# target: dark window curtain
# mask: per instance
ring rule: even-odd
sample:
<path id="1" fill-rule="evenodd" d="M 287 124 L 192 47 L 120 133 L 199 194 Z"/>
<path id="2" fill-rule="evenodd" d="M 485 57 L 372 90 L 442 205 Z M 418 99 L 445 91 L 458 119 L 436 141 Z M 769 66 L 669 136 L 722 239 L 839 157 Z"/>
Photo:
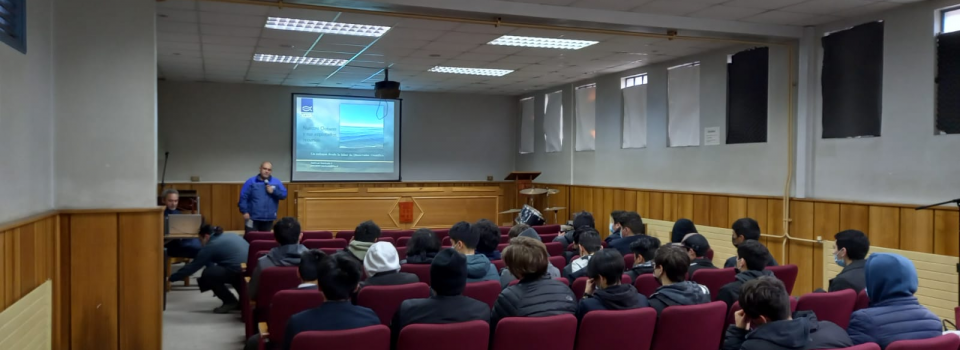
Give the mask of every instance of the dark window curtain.
<path id="1" fill-rule="evenodd" d="M 763 47 L 744 51 L 734 54 L 731 61 L 728 65 L 727 84 L 727 144 L 767 142 L 768 94 L 768 80 L 769 48 Z"/>
<path id="2" fill-rule="evenodd" d="M 937 93 L 936 98 L 937 118 L 936 122 L 938 130 L 950 134 L 960 134 L 960 31 L 944 34 L 940 34 L 937 39 Z"/>
<path id="3" fill-rule="evenodd" d="M 883 22 L 871 22 L 833 33 L 822 38 L 823 53 L 822 84 L 822 112 L 823 138 L 844 138 L 862 136 L 879 136 L 881 132 L 883 48 L 884 27 Z"/>

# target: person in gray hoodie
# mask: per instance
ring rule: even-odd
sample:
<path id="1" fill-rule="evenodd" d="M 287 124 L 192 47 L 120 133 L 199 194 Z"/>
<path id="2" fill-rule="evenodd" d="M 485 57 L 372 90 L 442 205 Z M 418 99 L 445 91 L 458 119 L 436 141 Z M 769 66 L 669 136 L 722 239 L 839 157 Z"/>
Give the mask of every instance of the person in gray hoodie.
<path id="1" fill-rule="evenodd" d="M 262 271 L 271 267 L 295 266 L 299 266 L 302 253 L 308 250 L 304 245 L 300 244 L 302 237 L 301 227 L 298 221 L 292 217 L 284 217 L 274 224 L 273 229 L 275 239 L 280 246 L 272 248 L 269 253 L 258 260 L 257 265 L 251 275 L 251 279 L 248 285 L 248 291 L 251 301 L 256 299 L 258 288 L 260 275 Z"/>
<path id="2" fill-rule="evenodd" d="M 361 223 L 356 227 L 354 236 L 353 237 L 345 251 L 358 262 L 359 265 L 362 266 L 366 253 L 373 244 L 376 243 L 381 235 L 381 228 L 371 220 L 368 220 Z"/>
<path id="3" fill-rule="evenodd" d="M 765 276 L 775 277 L 771 271 L 765 269 L 768 262 L 769 252 L 767 248 L 757 241 L 750 241 L 742 242 L 737 248 L 737 268 L 740 272 L 736 276 L 734 281 L 723 286 L 718 293 L 718 299 L 724 301 L 729 309 L 734 302 L 738 301 L 739 295 L 741 288 L 746 282 Z"/>
<path id="4" fill-rule="evenodd" d="M 664 245 L 659 248 L 654 259 L 654 270 L 653 274 L 662 284 L 649 299 L 649 303 L 660 315 L 664 309 L 670 306 L 706 304 L 712 300 L 708 287 L 686 280 L 691 259 L 683 248 L 673 245 Z"/>
<path id="5" fill-rule="evenodd" d="M 506 288 L 509 284 L 511 282 L 518 279 L 507 268 L 503 268 L 499 275 L 499 279 L 501 284 L 501 288 Z M 537 232 L 532 228 L 528 228 L 520 233 L 519 237 L 526 237 L 534 239 L 538 241 L 543 241 Z M 557 278 L 561 277 L 561 272 L 559 269 L 548 262 L 547 267 L 547 274 L 551 278 Z"/>
<path id="6" fill-rule="evenodd" d="M 454 249 L 467 257 L 467 283 L 483 281 L 497 280 L 498 276 L 496 272 L 496 268 L 485 255 L 476 253 L 476 248 L 480 239 L 482 229 L 475 227 L 466 222 L 462 221 L 456 224 L 450 229 L 449 234 Z"/>

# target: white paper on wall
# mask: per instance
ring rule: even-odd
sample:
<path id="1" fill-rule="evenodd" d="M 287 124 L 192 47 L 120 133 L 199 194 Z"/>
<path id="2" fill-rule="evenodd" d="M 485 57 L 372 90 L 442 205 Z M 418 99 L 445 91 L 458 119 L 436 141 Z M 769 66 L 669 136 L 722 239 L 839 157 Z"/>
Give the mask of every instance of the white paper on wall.
<path id="1" fill-rule="evenodd" d="M 575 97 L 576 109 L 576 128 L 575 151 L 590 151 L 595 150 L 595 139 L 596 133 L 595 128 L 596 102 L 596 86 L 576 89 Z"/>
<path id="2" fill-rule="evenodd" d="M 562 119 L 562 91 L 557 91 L 546 95 L 544 116 L 543 121 L 544 136 L 546 145 L 546 152 L 550 153 L 555 152 L 560 152 L 562 147 L 562 134 L 563 130 Z"/>
<path id="3" fill-rule="evenodd" d="M 534 153 L 534 98 L 529 98 L 520 101 L 521 109 L 520 138 L 519 153 L 521 154 Z"/>
<path id="4" fill-rule="evenodd" d="M 635 86 L 622 89 L 623 112 L 622 121 L 623 128 L 622 133 L 622 148 L 644 148 L 646 145 L 647 123 L 647 85 L 637 85 Z"/>
<path id="5" fill-rule="evenodd" d="M 668 71 L 668 142 L 670 147 L 696 146 L 700 145 L 700 93 L 699 88 L 700 72 L 699 65 L 676 67 Z"/>

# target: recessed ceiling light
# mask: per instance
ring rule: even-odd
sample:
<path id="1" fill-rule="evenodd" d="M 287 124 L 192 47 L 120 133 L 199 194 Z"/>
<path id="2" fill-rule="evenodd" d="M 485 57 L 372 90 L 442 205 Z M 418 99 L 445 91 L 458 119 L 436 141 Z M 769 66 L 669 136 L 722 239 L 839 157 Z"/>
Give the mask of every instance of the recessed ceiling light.
<path id="1" fill-rule="evenodd" d="M 390 27 L 382 26 L 320 21 L 275 17 L 269 17 L 265 25 L 266 28 L 273 29 L 318 33 L 372 37 L 380 37 L 390 29 Z"/>
<path id="2" fill-rule="evenodd" d="M 500 77 L 513 72 L 513 70 L 497 69 L 474 68 L 454 67 L 435 66 L 435 67 L 428 69 L 429 72 L 443 73 L 460 74 L 469 75 L 492 76 Z"/>
<path id="3" fill-rule="evenodd" d="M 263 62 L 279 63 L 300 64 L 324 66 L 342 66 L 346 64 L 348 60 L 339 59 L 321 58 L 297 56 L 274 55 L 264 54 L 256 54 L 253 56 L 254 61 Z"/>
<path id="4" fill-rule="evenodd" d="M 578 50 L 598 43 L 598 41 L 577 40 L 569 39 L 547 38 L 504 35 L 488 43 L 491 45 L 516 46 L 523 47 L 544 48 L 559 49 Z"/>

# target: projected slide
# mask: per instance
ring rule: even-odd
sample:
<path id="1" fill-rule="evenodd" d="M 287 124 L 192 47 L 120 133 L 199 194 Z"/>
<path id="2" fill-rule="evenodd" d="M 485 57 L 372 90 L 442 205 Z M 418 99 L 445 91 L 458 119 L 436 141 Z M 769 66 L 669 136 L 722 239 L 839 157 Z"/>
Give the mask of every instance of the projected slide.
<path id="1" fill-rule="evenodd" d="M 293 172 L 292 181 L 330 180 L 334 181 L 399 180 L 399 150 L 395 147 L 399 134 L 400 101 L 367 98 L 294 94 L 294 119 Z"/>

